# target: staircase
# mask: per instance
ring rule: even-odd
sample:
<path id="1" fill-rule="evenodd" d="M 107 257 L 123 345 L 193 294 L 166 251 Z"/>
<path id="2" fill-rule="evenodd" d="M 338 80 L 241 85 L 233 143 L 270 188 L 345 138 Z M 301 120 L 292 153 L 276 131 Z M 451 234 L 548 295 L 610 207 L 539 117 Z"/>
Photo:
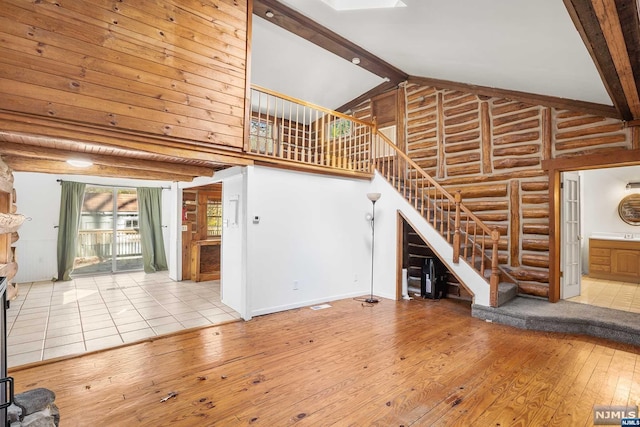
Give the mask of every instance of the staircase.
<path id="1" fill-rule="evenodd" d="M 369 178 L 374 174 L 374 185 L 386 186 L 385 194 L 396 193 L 399 208 L 423 240 L 429 242 L 435 253 L 458 281 L 473 294 L 475 305 L 497 307 L 516 296 L 518 282 L 499 265 L 508 261 L 508 255 L 505 251 L 501 254 L 499 249 L 509 247 L 506 238 L 501 237 L 497 228 L 491 228 L 474 215 L 462 202 L 460 193 L 451 195 L 384 135 L 378 131 L 375 124 L 274 92 L 264 88 L 252 86 L 250 98 L 251 112 L 249 137 L 245 147 L 246 156 L 262 163 L 359 178 Z"/>
<path id="2" fill-rule="evenodd" d="M 449 270 L 454 280 L 449 281 L 452 292 L 464 296 L 459 287 L 460 286 L 476 295 L 476 304 L 497 307 L 509 301 L 517 296 L 517 281 L 500 267 L 500 256 L 499 249 L 501 241 L 499 230 L 489 228 L 462 204 L 460 194 L 451 195 L 398 148 L 383 134 L 377 132 L 373 134 L 372 151 L 372 165 L 376 172 L 376 176 L 385 180 L 410 207 L 405 206 L 400 209 L 406 216 L 408 208 L 419 217 L 409 223 L 423 241 L 428 242 L 433 248 L 434 240 L 420 231 L 427 227 L 438 235 L 451 250 L 434 249 L 434 253 Z M 462 277 L 461 264 L 471 267 L 483 284 L 474 286 L 475 280 L 469 282 Z M 477 297 L 483 293 L 481 287 L 489 285 L 489 295 L 488 304 L 483 304 Z"/>

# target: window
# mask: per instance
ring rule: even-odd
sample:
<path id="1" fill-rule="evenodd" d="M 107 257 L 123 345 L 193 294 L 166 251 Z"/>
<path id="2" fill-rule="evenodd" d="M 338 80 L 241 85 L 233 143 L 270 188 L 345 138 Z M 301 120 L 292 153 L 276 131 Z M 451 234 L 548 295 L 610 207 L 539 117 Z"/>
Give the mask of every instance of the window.
<path id="1" fill-rule="evenodd" d="M 277 137 L 274 126 L 272 122 L 257 120 L 259 119 L 251 119 L 249 140 L 250 142 L 250 150 L 253 152 L 257 152 L 263 154 L 274 154 L 274 148 Z"/>
<path id="2" fill-rule="evenodd" d="M 329 139 L 335 139 L 341 137 L 350 136 L 352 132 L 352 123 L 350 120 L 343 118 L 337 118 L 328 124 L 327 134 L 328 132 Z"/>
<path id="3" fill-rule="evenodd" d="M 207 237 L 217 237 L 221 236 L 222 232 L 222 200 L 215 200 L 207 199 Z"/>

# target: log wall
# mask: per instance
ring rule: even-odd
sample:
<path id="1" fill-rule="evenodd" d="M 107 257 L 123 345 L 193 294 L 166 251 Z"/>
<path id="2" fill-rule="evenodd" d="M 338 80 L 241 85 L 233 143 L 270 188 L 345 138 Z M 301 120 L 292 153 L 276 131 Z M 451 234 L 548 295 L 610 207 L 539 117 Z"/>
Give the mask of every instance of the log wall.
<path id="1" fill-rule="evenodd" d="M 548 297 L 549 269 L 549 185 L 548 176 L 541 166 L 543 160 L 592 154 L 604 154 L 615 149 L 632 148 L 631 131 L 619 120 L 535 105 L 505 99 L 418 85 L 411 83 L 402 88 L 406 105 L 406 124 L 407 152 L 412 158 L 450 192 L 461 191 L 463 202 L 475 212 L 478 217 L 501 232 L 500 261 L 521 283 L 520 292 Z M 366 104 L 356 110 L 359 116 L 366 117 Z"/>
<path id="2" fill-rule="evenodd" d="M 49 126 L 45 134 L 85 140 L 126 139 L 132 134 L 158 146 L 152 151 L 163 152 L 163 147 L 178 147 L 204 151 L 212 147 L 238 150 L 242 149 L 247 47 L 247 0 L 140 0 L 133 2 L 102 0 L 78 0 L 69 2 L 5 0 L 0 12 L 0 129 L 43 134 L 43 126 Z"/>

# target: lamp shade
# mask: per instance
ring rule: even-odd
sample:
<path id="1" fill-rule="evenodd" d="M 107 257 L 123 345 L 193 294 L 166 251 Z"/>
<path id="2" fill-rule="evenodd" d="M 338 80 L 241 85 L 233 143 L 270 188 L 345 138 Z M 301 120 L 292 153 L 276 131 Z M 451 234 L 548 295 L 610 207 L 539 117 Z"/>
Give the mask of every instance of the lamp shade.
<path id="1" fill-rule="evenodd" d="M 381 193 L 367 193 L 367 198 L 371 201 L 375 203 L 376 201 L 380 199 L 381 195 Z"/>

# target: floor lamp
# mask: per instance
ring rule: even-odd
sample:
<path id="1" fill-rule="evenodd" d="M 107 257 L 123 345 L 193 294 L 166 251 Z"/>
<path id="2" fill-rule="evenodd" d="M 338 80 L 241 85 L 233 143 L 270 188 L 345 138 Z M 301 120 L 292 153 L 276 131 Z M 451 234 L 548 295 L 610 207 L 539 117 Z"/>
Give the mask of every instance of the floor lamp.
<path id="1" fill-rule="evenodd" d="M 380 301 L 373 297 L 374 268 L 374 258 L 375 236 L 375 204 L 379 199 L 381 197 L 381 193 L 368 193 L 367 195 L 368 199 L 372 202 L 372 212 L 370 220 L 371 230 L 372 235 L 371 258 L 371 288 L 370 297 L 364 300 L 369 303 L 377 303 Z"/>

